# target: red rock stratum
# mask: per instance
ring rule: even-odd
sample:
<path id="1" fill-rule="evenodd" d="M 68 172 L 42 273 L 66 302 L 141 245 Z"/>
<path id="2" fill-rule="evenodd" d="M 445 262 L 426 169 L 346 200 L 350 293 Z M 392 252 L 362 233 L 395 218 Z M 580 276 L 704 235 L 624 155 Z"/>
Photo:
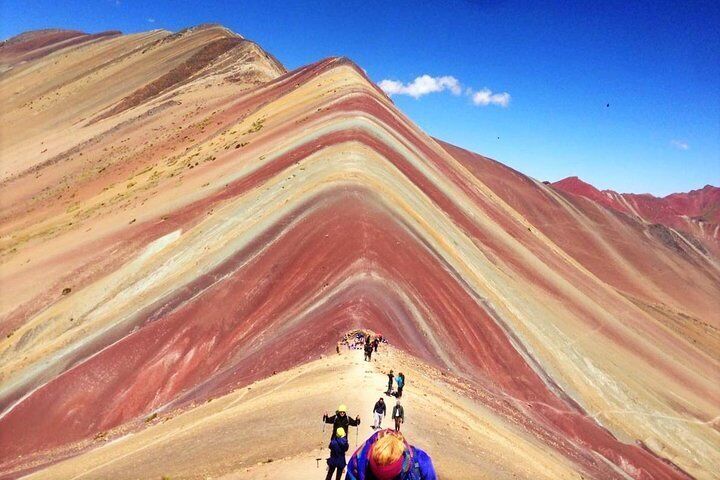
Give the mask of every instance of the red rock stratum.
<path id="1" fill-rule="evenodd" d="M 590 195 L 567 195 L 565 185 L 546 185 L 494 161 L 431 138 L 419 129 L 348 59 L 332 58 L 289 72 L 258 45 L 216 25 L 205 25 L 175 33 L 160 30 L 130 35 L 92 35 L 60 30 L 25 33 L 0 45 L 1 204 L 0 215 L 0 478 L 116 478 L 128 473 L 142 477 L 202 478 L 206 475 L 264 475 L 250 467 L 283 449 L 289 458 L 270 468 L 314 469 L 320 415 L 341 399 L 357 410 L 372 402 L 373 377 L 383 387 L 380 368 L 402 365 L 409 376 L 409 432 L 433 455 L 442 478 L 711 478 L 720 466 L 718 416 L 720 401 L 720 270 L 715 250 L 649 213 L 629 215 Z M 337 339 L 355 327 L 382 332 L 394 347 L 367 368 L 334 353 Z M 717 212 L 717 200 L 703 202 L 703 212 Z M 276 416 L 257 419 L 259 407 Z"/>

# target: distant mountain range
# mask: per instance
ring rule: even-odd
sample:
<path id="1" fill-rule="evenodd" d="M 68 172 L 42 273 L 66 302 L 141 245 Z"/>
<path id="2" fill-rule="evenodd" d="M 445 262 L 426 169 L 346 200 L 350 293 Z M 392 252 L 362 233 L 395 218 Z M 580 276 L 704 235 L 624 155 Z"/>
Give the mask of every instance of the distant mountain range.
<path id="1" fill-rule="evenodd" d="M 648 223 L 661 224 L 691 234 L 714 250 L 716 256 L 720 250 L 720 188 L 710 185 L 685 193 L 674 193 L 661 198 L 648 194 L 617 193 L 611 190 L 599 190 L 575 176 L 552 183 L 554 187 L 571 194 L 582 196 L 610 208 L 636 217 Z"/>
<path id="2" fill-rule="evenodd" d="M 343 403 L 363 421 L 347 435 L 355 449 L 371 434 L 371 407 L 386 392 L 388 369 L 406 374 L 404 434 L 432 457 L 441 479 L 711 479 L 720 469 L 718 410 L 720 399 L 720 269 L 717 252 L 717 187 L 662 198 L 601 192 L 575 178 L 548 185 L 486 157 L 430 137 L 416 125 L 350 59 L 333 57 L 290 71 L 261 46 L 219 25 L 203 25 L 176 32 L 159 30 L 130 34 L 45 30 L 21 35 L 0 44 L 0 479 L 133 478 L 322 478 L 330 430 L 320 419 Z M 381 333 L 388 341 L 370 363 L 339 341 L 358 330 Z"/>

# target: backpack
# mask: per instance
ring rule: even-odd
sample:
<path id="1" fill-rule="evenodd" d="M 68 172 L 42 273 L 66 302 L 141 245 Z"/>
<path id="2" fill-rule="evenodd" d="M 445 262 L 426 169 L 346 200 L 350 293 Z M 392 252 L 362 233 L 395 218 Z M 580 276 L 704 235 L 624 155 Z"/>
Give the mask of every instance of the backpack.
<path id="1" fill-rule="evenodd" d="M 408 470 L 406 477 L 402 480 L 422 480 L 422 478 L 419 463 L 413 459 L 413 465 L 409 471 Z"/>

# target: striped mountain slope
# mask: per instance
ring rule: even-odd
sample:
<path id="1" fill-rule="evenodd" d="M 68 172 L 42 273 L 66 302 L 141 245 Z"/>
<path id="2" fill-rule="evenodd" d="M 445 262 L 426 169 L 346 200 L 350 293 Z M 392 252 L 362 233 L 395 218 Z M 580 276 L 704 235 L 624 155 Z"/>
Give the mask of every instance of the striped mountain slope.
<path id="1" fill-rule="evenodd" d="M 396 348 L 425 368 L 445 373 L 464 385 L 462 392 L 477 410 L 492 416 L 497 437 L 520 434 L 529 447 L 561 460 L 575 478 L 710 478 L 720 466 L 718 415 L 720 400 L 720 272 L 716 257 L 669 230 L 662 230 L 539 182 L 493 161 L 433 139 L 419 129 L 349 59 L 332 58 L 289 72 L 256 44 L 212 24 L 173 34 L 161 30 L 74 44 L 18 64 L 0 76 L 1 144 L 0 189 L 0 479 L 34 471 L 63 477 L 52 469 L 96 449 L 100 438 L 142 435 L 148 416 L 197 409 L 209 399 L 233 395 L 248 384 L 299 368 L 333 351 L 343 333 L 358 326 L 382 332 Z M 483 473 L 459 469 L 442 478 L 484 478 Z M 553 478 L 539 464 L 522 474 L 530 478 Z M 455 448 L 473 451 L 472 443 Z"/>

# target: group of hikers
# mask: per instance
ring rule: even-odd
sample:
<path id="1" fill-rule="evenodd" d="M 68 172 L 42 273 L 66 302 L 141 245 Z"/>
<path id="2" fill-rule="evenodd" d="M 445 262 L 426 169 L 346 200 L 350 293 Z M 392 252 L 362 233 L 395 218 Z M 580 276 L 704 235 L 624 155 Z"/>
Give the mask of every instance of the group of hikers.
<path id="1" fill-rule="evenodd" d="M 378 336 L 371 340 L 369 334 L 365 337 L 364 354 L 364 361 L 371 361 L 372 353 L 378 351 L 378 347 L 381 340 Z"/>
<path id="2" fill-rule="evenodd" d="M 339 406 L 335 414 L 331 416 L 323 414 L 323 421 L 327 424 L 333 424 L 333 429 L 329 446 L 331 456 L 327 459 L 328 469 L 326 480 L 331 480 L 335 473 L 335 480 L 341 480 L 343 472 L 347 466 L 346 480 L 438 480 L 431 459 L 426 452 L 408 443 L 399 429 L 403 416 L 403 409 L 398 400 L 393 410 L 393 418 L 395 418 L 395 429 L 380 429 L 385 410 L 384 399 L 380 398 L 374 407 L 375 421 L 373 427 L 376 431 L 352 456 L 348 463 L 345 456 L 349 448 L 347 433 L 350 426 L 358 427 L 361 421 L 359 415 L 353 418 L 347 415 L 347 408 L 344 404 Z"/>
<path id="3" fill-rule="evenodd" d="M 341 350 L 341 345 L 347 345 L 347 348 L 351 350 L 358 349 L 364 349 L 364 361 L 371 361 L 372 354 L 377 352 L 380 344 L 386 342 L 382 335 L 373 335 L 370 333 L 360 331 L 348 333 L 336 346 L 337 353 L 340 354 Z"/>
<path id="4" fill-rule="evenodd" d="M 388 381 L 388 387 L 386 393 L 386 395 L 394 396 L 399 399 L 402 395 L 403 389 L 405 385 L 405 375 L 400 371 L 396 377 L 392 369 L 387 373 Z M 393 380 L 397 386 L 397 390 L 393 392 Z"/>
<path id="5" fill-rule="evenodd" d="M 375 404 L 373 411 L 374 419 L 373 430 L 377 430 L 382 428 L 382 420 L 384 419 L 386 412 L 386 406 L 383 398 L 381 396 Z M 404 409 L 399 399 L 398 399 L 392 410 L 391 418 L 394 420 L 396 432 L 400 432 L 401 425 L 404 421 Z"/>
<path id="6" fill-rule="evenodd" d="M 384 398 L 380 397 L 373 407 L 373 434 L 352 455 L 349 462 L 346 462 L 346 453 L 350 447 L 347 437 L 350 427 L 358 427 L 361 421 L 360 416 L 350 417 L 347 413 L 347 407 L 343 404 L 339 406 L 334 415 L 329 416 L 326 412 L 323 416 L 323 424 L 332 424 L 331 440 L 329 444 L 330 456 L 327 460 L 328 468 L 326 480 L 331 480 L 335 473 L 335 480 L 341 480 L 343 472 L 347 466 L 345 480 L 436 480 L 437 478 L 431 458 L 426 452 L 408 443 L 400 431 L 401 426 L 404 422 L 404 409 L 400 401 L 405 383 L 405 376 L 401 372 L 396 375 L 390 370 L 388 375 L 388 387 L 385 395 L 397 397 L 390 416 L 394 421 L 394 429 L 382 429 L 382 422 L 386 414 L 386 406 Z M 381 340 L 377 337 L 371 342 L 370 335 L 366 335 L 364 348 L 365 360 L 369 362 L 373 351 L 377 352 L 377 345 Z M 393 383 L 397 384 L 397 389 L 393 391 Z"/>

